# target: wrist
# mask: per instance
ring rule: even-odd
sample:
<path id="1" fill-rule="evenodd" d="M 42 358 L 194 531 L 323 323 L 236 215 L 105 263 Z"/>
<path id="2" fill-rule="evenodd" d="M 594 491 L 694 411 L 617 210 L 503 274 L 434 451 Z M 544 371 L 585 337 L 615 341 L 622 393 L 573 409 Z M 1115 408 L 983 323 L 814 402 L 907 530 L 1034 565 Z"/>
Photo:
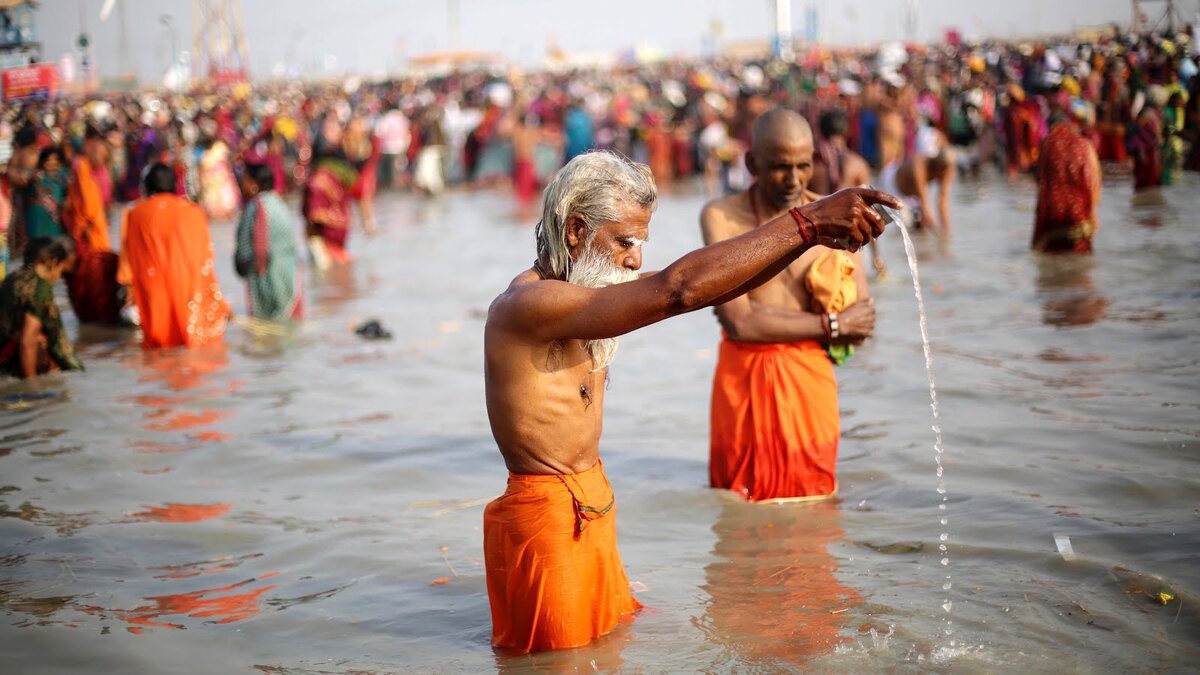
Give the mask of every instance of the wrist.
<path id="1" fill-rule="evenodd" d="M 796 223 L 798 228 L 799 233 L 804 244 L 812 244 L 815 240 L 817 236 L 817 228 L 815 223 L 805 214 L 801 211 L 800 207 L 792 207 L 788 212 Z"/>

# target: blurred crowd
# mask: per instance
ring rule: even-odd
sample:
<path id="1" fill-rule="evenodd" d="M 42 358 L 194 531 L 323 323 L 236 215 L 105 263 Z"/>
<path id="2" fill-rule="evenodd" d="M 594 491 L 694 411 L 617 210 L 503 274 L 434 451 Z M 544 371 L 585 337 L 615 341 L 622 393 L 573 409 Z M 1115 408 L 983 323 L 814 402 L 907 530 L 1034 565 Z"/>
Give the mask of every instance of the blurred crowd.
<path id="1" fill-rule="evenodd" d="M 119 257 L 129 205 L 145 198 L 148 172 L 160 164 L 172 170 L 174 196 L 198 204 L 213 222 L 243 217 L 259 183 L 300 212 L 308 255 L 318 269 L 350 261 L 345 243 L 355 221 L 374 231 L 372 200 L 378 190 L 404 190 L 435 196 L 450 188 L 508 187 L 521 203 L 532 203 L 555 171 L 573 157 L 592 149 L 610 149 L 649 165 L 658 183 L 699 177 L 711 194 L 745 189 L 750 181 L 742 161 L 756 117 L 781 105 L 803 114 L 815 131 L 815 162 L 826 167 L 809 187 L 822 193 L 837 189 L 846 151 L 862 157 L 887 190 L 908 192 L 933 229 L 949 230 L 949 212 L 927 203 L 926 189 L 939 175 L 969 174 L 992 168 L 1013 177 L 1036 171 L 1040 146 L 1057 118 L 1074 119 L 1111 171 L 1129 166 L 1137 189 L 1170 184 L 1180 170 L 1200 170 L 1200 82 L 1191 27 L 1169 34 L 1129 34 L 1115 27 L 1092 36 L 1028 41 L 905 45 L 898 43 L 857 50 L 808 49 L 789 62 L 773 59 L 676 60 L 588 69 L 525 71 L 491 68 L 365 83 L 357 78 L 321 84 L 290 82 L 195 89 L 182 94 L 157 90 L 5 106 L 0 123 L 0 227 L 6 229 L 0 263 L 13 272 L 30 241 L 61 237 L 74 245 L 77 266 L 97 252 L 115 256 L 91 263 L 97 275 L 129 278 L 128 261 Z M 79 319 L 113 320 L 110 303 L 132 305 L 118 287 L 116 299 L 97 300 L 84 289 L 70 295 Z M 248 172 L 270 181 L 245 181 Z"/>

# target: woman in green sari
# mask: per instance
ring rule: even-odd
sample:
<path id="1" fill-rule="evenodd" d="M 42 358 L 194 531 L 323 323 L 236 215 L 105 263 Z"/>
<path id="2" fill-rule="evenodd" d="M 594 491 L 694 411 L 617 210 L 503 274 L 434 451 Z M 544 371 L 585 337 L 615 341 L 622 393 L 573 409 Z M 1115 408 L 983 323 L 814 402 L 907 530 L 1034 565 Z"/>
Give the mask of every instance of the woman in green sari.
<path id="1" fill-rule="evenodd" d="M 75 263 L 74 245 L 68 237 L 32 238 L 25 247 L 25 266 L 6 277 L 0 287 L 0 372 L 20 378 L 28 378 L 54 370 L 82 370 L 83 366 L 76 356 L 66 333 L 54 296 L 54 285 Z"/>
<path id="2" fill-rule="evenodd" d="M 70 176 L 63 151 L 57 147 L 48 147 L 40 152 L 37 171 L 27 188 L 28 192 L 25 226 L 28 238 L 52 237 L 64 235 L 65 231 L 62 219 L 62 207 L 66 199 Z"/>

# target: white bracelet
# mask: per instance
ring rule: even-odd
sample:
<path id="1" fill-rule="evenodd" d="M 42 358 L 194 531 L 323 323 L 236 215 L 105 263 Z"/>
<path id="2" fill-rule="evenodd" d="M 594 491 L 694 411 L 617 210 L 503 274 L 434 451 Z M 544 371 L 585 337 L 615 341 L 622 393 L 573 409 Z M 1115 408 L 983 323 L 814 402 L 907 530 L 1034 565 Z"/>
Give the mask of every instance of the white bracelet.
<path id="1" fill-rule="evenodd" d="M 830 335 L 832 339 L 837 339 L 840 333 L 839 330 L 838 314 L 835 312 L 831 312 L 828 314 L 830 330 Z"/>

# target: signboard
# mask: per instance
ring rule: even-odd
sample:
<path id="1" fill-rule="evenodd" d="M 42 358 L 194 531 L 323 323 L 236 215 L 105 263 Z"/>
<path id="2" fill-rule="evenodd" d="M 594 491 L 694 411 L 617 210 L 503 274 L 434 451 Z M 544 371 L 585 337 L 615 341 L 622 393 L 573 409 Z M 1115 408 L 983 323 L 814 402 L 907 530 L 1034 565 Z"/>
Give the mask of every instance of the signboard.
<path id="1" fill-rule="evenodd" d="M 34 10 L 31 3 L 19 5 L 0 9 L 0 46 L 5 47 L 19 46 L 35 43 L 37 39 L 34 18 Z"/>
<path id="2" fill-rule="evenodd" d="M 29 66 L 7 69 L 0 72 L 0 82 L 2 86 L 4 102 L 45 100 L 49 100 L 57 96 L 59 88 L 59 75 L 58 70 L 53 64 L 35 64 Z"/>
<path id="3" fill-rule="evenodd" d="M 248 81 L 248 73 L 243 69 L 224 69 L 212 68 L 209 73 L 212 83 L 218 85 L 229 85 Z"/>

